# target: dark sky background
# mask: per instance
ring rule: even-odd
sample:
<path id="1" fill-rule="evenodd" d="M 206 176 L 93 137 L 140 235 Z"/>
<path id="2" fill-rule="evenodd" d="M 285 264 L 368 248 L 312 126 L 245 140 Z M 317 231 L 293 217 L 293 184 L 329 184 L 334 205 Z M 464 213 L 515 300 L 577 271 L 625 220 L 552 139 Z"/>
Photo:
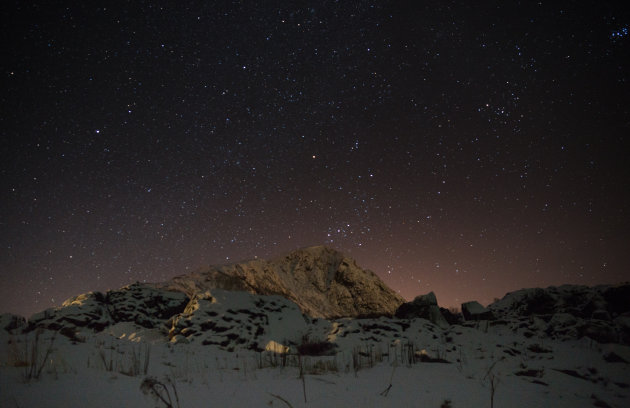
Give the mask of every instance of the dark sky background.
<path id="1" fill-rule="evenodd" d="M 433 290 L 443 307 L 474 299 L 486 304 L 512 290 L 550 285 L 615 283 L 630 280 L 630 185 L 627 167 L 630 150 L 630 19 L 619 1 L 415 1 L 352 1 L 284 2 L 269 1 L 195 2 L 106 1 L 100 7 L 92 2 L 4 2 L 2 10 L 2 87 L 1 102 L 0 311 L 29 315 L 82 292 L 117 288 L 136 281 L 161 281 L 205 265 L 276 256 L 299 247 L 324 244 L 337 248 L 377 274 L 408 299 Z"/>

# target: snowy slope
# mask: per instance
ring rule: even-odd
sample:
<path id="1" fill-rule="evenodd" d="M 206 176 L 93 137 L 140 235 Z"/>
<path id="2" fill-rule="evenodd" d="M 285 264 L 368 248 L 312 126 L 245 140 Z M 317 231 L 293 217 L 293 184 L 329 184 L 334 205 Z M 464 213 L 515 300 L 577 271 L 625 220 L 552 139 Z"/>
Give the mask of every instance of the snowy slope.
<path id="1" fill-rule="evenodd" d="M 565 341 L 524 337 L 506 327 L 482 322 L 442 329 L 423 319 L 401 320 L 382 317 L 377 319 L 345 319 L 330 321 L 320 319 L 293 332 L 291 319 L 267 333 L 262 343 L 272 339 L 289 344 L 306 328 L 311 339 L 329 341 L 337 345 L 327 356 L 296 356 L 295 351 L 285 354 L 237 348 L 231 352 L 222 344 L 202 344 L 205 337 L 187 342 L 168 342 L 166 338 L 156 341 L 148 329 L 133 323 L 119 323 L 77 342 L 60 335 L 51 343 L 52 331 L 44 331 L 37 343 L 39 359 L 34 366 L 43 368 L 40 378 L 27 380 L 29 353 L 35 341 L 35 333 L 10 335 L 7 331 L 0 335 L 0 407 L 36 407 L 85 406 L 101 407 L 118 406 L 161 407 L 167 406 L 142 392 L 141 384 L 150 377 L 166 385 L 175 406 L 174 385 L 181 407 L 212 406 L 286 407 L 285 400 L 295 407 L 342 407 L 347 406 L 396 407 L 439 406 L 449 399 L 453 407 L 489 406 L 493 380 L 495 407 L 581 407 L 600 406 L 625 407 L 630 394 L 630 347 L 614 344 L 601 344 L 587 338 Z M 50 343 L 53 351 L 43 359 Z M 300 378 L 300 364 L 304 373 L 304 384 Z"/>

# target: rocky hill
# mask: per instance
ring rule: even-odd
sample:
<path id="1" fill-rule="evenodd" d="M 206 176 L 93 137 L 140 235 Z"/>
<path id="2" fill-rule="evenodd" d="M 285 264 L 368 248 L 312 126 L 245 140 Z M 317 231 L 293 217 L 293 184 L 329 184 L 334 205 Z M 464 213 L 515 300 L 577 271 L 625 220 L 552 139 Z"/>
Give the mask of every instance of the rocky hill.
<path id="1" fill-rule="evenodd" d="M 152 338 L 166 340 L 173 343 L 188 342 L 219 345 L 226 349 L 246 348 L 263 349 L 268 341 L 289 340 L 297 343 L 303 334 L 317 330 L 322 338 L 329 338 L 340 324 L 339 319 L 378 317 L 388 320 L 395 329 L 383 329 L 384 321 L 376 325 L 376 332 L 362 328 L 357 333 L 368 338 L 378 338 L 384 334 L 404 336 L 405 321 L 421 320 L 447 331 L 453 324 L 475 328 L 490 327 L 508 331 L 520 337 L 563 341 L 587 338 L 606 344 L 630 344 L 630 284 L 589 287 L 574 285 L 519 290 L 508 294 L 486 308 L 476 302 L 467 302 L 462 305 L 462 314 L 454 315 L 439 307 L 434 293 L 421 296 L 407 303 L 374 274 L 357 266 L 355 261 L 332 249 L 320 246 L 301 249 L 271 260 L 255 260 L 237 264 L 211 267 L 161 283 L 131 285 L 104 293 L 94 292 L 79 295 L 65 301 L 61 307 L 49 309 L 31 316 L 29 320 L 13 315 L 0 315 L 0 328 L 9 332 L 32 331 L 35 327 L 58 331 L 70 338 L 81 332 L 116 332 L 121 327 L 152 331 Z"/>
<path id="2" fill-rule="evenodd" d="M 196 294 L 215 289 L 242 291 L 260 295 L 279 295 L 297 304 L 304 313 L 312 317 L 332 318 L 383 315 L 393 315 L 398 307 L 406 300 L 384 284 L 382 280 L 371 271 L 360 268 L 354 260 L 333 249 L 323 246 L 317 246 L 297 250 L 281 257 L 269 260 L 258 259 L 230 265 L 208 267 L 189 274 L 176 277 L 169 281 L 152 285 L 156 288 L 184 292 L 191 298 Z"/>
<path id="3" fill-rule="evenodd" d="M 488 306 L 488 310 L 498 319 L 497 324 L 506 323 L 526 336 L 541 336 L 561 340 L 576 339 L 587 337 L 602 343 L 613 343 L 630 344 L 630 283 L 615 285 L 603 285 L 592 287 L 577 285 L 564 285 L 556 287 L 523 289 L 506 294 L 503 298 Z"/>
<path id="4" fill-rule="evenodd" d="M 389 288 L 373 273 L 357 266 L 355 261 L 332 249 L 320 246 L 301 249 L 272 260 L 256 260 L 237 264 L 211 267 L 161 283 L 147 284 L 136 283 L 113 291 L 85 293 L 66 300 L 61 307 L 49 308 L 30 317 L 28 321 L 20 316 L 0 315 L 0 329 L 13 332 L 24 331 L 29 332 L 38 327 L 53 330 L 73 339 L 80 333 L 107 331 L 113 333 L 133 327 L 134 333 L 139 330 L 155 339 L 167 339 L 174 343 L 187 342 L 219 345 L 227 350 L 237 347 L 255 349 L 264 348 L 274 335 L 282 331 L 284 340 L 299 341 L 300 336 L 307 332 L 312 318 L 351 318 L 372 316 L 391 316 L 405 300 Z M 280 329 L 288 324 L 289 329 Z"/>

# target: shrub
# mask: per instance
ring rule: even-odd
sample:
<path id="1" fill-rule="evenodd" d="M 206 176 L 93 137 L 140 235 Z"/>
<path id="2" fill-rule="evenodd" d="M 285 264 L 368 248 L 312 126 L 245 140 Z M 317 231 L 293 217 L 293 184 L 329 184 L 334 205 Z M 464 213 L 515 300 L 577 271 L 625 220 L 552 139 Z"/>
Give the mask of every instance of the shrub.
<path id="1" fill-rule="evenodd" d="M 335 354 L 336 345 L 327 341 L 310 341 L 307 336 L 303 336 L 301 344 L 297 345 L 297 351 L 299 355 L 312 356 L 329 356 Z"/>
<path id="2" fill-rule="evenodd" d="M 338 372 L 337 360 L 317 360 L 309 370 L 309 374 L 322 374 L 328 372 Z"/>
<path id="3" fill-rule="evenodd" d="M 23 380 L 26 382 L 39 379 L 49 357 L 53 350 L 53 346 L 56 336 L 56 331 L 51 337 L 49 345 L 42 353 L 40 349 L 40 337 L 43 330 L 37 330 L 34 340 L 29 347 L 28 337 L 25 337 L 24 344 L 24 349 L 22 357 L 20 366 L 24 367 Z"/>
<path id="4" fill-rule="evenodd" d="M 553 351 L 550 349 L 545 348 L 538 344 L 535 343 L 530 345 L 526 348 L 530 351 L 536 353 L 550 353 Z"/>
<path id="5" fill-rule="evenodd" d="M 177 391 L 174 381 L 169 378 L 171 377 L 166 377 L 165 382 L 171 386 L 176 405 L 173 405 L 173 400 L 169 391 L 169 388 L 163 383 L 159 381 L 154 377 L 146 377 L 139 388 L 143 393 L 143 394 L 152 396 L 157 402 L 160 401 L 167 408 L 171 408 L 180 407 Z"/>

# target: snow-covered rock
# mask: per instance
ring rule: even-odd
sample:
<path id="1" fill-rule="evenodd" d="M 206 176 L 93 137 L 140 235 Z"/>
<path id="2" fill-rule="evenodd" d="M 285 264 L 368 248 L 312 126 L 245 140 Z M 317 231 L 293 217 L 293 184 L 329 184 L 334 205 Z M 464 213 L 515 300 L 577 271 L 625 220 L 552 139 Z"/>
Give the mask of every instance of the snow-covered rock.
<path id="1" fill-rule="evenodd" d="M 602 343 L 619 343 L 630 344 L 630 331 L 625 323 L 624 317 L 630 308 L 630 298 L 624 297 L 630 294 L 630 284 L 612 285 L 604 285 L 592 287 L 576 285 L 565 285 L 557 287 L 525 289 L 509 293 L 503 298 L 487 307 L 499 319 L 510 322 L 514 330 L 529 335 L 549 336 L 554 338 L 566 340 L 587 337 Z"/>
<path id="2" fill-rule="evenodd" d="M 491 311 L 486 308 L 476 301 L 470 301 L 462 304 L 461 309 L 465 320 L 493 320 L 494 316 Z"/>
<path id="3" fill-rule="evenodd" d="M 257 295 L 241 291 L 227 291 L 215 288 L 212 293 L 206 292 L 201 296 L 193 297 L 183 312 L 173 317 L 173 324 L 169 334 L 171 343 L 197 343 L 203 345 L 215 345 L 229 351 L 239 349 L 264 350 L 271 341 L 281 344 L 288 342 L 297 344 L 307 330 L 310 319 L 305 318 L 296 304 L 280 296 L 271 296 Z"/>
<path id="4" fill-rule="evenodd" d="M 29 320 L 29 328 L 45 328 L 53 330 L 69 329 L 74 330 L 85 328 L 100 331 L 114 322 L 108 312 L 106 302 L 106 296 L 100 292 L 89 292 L 89 293 L 78 295 L 63 302 L 61 307 L 47 309 L 31 316 Z"/>
<path id="5" fill-rule="evenodd" d="M 132 322 L 145 328 L 162 328 L 166 331 L 170 326 L 170 317 L 184 310 L 189 301 L 184 293 L 164 290 L 159 290 L 149 286 L 140 284 L 133 284 L 122 288 L 106 292 L 91 292 L 73 297 L 63 302 L 62 306 L 55 308 L 50 308 L 42 312 L 32 315 L 29 320 L 29 328 L 45 328 L 53 330 L 60 330 L 69 335 L 83 329 L 88 329 L 99 332 L 112 325 L 122 322 Z"/>
<path id="6" fill-rule="evenodd" d="M 208 290 L 221 289 L 236 291 L 246 291 L 253 294 L 266 295 L 279 295 L 296 303 L 302 311 L 312 317 L 332 318 L 383 315 L 392 315 L 405 300 L 384 284 L 381 279 L 372 272 L 359 267 L 354 260 L 333 249 L 323 246 L 298 249 L 282 257 L 269 260 L 258 259 L 230 265 L 212 266 L 189 274 L 176 277 L 167 282 L 154 284 L 154 287 L 180 291 L 185 293 L 190 297 Z"/>
<path id="7" fill-rule="evenodd" d="M 157 327 L 161 324 L 167 324 L 170 328 L 170 324 L 166 323 L 172 316 L 183 311 L 189 301 L 188 297 L 184 294 L 180 292 L 161 290 L 157 290 L 149 286 L 140 284 L 133 284 L 116 291 L 111 291 L 107 293 L 106 300 L 107 308 L 113 322 L 133 322 L 145 328 L 153 328 Z"/>
<path id="8" fill-rule="evenodd" d="M 277 341 L 270 340 L 266 345 L 264 349 L 265 351 L 269 351 L 275 353 L 281 354 L 285 354 L 289 352 L 290 348 L 289 347 L 276 342 Z"/>

